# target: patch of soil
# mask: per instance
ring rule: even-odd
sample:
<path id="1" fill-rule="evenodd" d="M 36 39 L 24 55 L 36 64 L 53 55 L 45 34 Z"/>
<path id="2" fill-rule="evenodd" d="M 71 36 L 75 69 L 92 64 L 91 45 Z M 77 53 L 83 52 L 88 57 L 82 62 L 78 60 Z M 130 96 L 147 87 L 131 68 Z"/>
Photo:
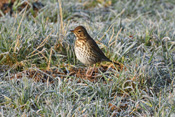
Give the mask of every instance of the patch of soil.
<path id="1" fill-rule="evenodd" d="M 17 4 L 14 2 L 18 2 L 15 0 L 0 0 L 0 10 L 4 13 L 2 14 L 6 14 L 10 12 L 10 15 L 12 15 L 14 11 L 13 12 L 13 7 L 14 3 Z M 37 2 L 33 2 L 29 4 L 28 2 L 25 2 L 18 6 L 17 11 L 20 11 L 26 7 L 28 8 L 26 9 L 30 9 L 32 6 L 33 11 L 34 11 L 33 15 L 36 16 L 36 15 L 40 8 L 41 10 L 41 8 L 45 6 L 40 2 L 36 1 Z M 0 18 L 2 16 L 1 12 L 0 14 Z"/>
<path id="2" fill-rule="evenodd" d="M 119 67 L 120 66 L 114 66 L 114 64 L 109 64 L 111 65 L 102 65 L 97 68 L 96 66 L 93 70 L 92 72 L 92 69 L 89 69 L 88 72 L 89 75 L 89 72 L 93 74 L 90 76 L 88 76 L 86 75 L 87 67 L 83 68 L 70 67 L 60 68 L 61 69 L 56 68 L 47 70 L 41 70 L 37 68 L 31 68 L 22 72 L 17 72 L 19 73 L 13 74 L 11 75 L 11 79 L 16 78 L 18 79 L 23 77 L 26 76 L 26 77 L 34 79 L 36 81 L 48 82 L 53 83 L 55 78 L 58 77 L 62 79 L 67 78 L 71 80 L 70 76 L 73 76 L 81 79 L 88 80 L 92 82 L 96 82 L 100 80 L 98 79 L 101 78 L 105 81 L 105 79 L 103 77 L 102 73 L 104 73 L 107 71 L 117 70 L 120 71 L 123 69 L 123 65 Z M 105 76 L 110 75 L 106 73 Z"/>

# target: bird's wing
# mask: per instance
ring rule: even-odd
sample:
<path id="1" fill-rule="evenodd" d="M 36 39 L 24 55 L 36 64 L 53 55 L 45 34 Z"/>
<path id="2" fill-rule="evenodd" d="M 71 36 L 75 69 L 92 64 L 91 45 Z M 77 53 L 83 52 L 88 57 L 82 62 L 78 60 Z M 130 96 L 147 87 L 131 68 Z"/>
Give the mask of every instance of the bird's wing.
<path id="1" fill-rule="evenodd" d="M 102 60 L 106 61 L 110 61 L 111 63 L 111 60 L 110 60 L 106 57 L 102 51 L 93 39 L 89 39 L 88 41 L 87 39 L 87 42 L 91 48 L 95 50 L 96 54 L 98 54 L 101 58 Z"/>

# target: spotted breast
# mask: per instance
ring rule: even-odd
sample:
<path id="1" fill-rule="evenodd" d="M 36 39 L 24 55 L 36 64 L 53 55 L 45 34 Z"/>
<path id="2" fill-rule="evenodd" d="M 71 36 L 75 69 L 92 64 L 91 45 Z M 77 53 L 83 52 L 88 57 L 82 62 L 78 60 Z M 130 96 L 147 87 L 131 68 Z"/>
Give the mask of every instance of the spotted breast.
<path id="1" fill-rule="evenodd" d="M 94 56 L 96 56 L 91 49 L 92 48 L 87 47 L 89 46 L 86 42 L 86 40 L 77 39 L 75 42 L 75 46 L 74 47 L 76 56 L 78 60 L 79 60 L 84 64 L 88 66 L 93 64 L 97 62 L 98 62 L 96 57 Z"/>

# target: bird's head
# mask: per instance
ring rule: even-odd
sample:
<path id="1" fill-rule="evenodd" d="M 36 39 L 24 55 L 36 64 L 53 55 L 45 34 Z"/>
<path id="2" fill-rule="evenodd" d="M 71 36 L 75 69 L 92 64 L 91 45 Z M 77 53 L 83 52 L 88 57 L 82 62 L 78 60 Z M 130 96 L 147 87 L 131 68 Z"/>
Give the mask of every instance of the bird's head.
<path id="1" fill-rule="evenodd" d="M 87 38 L 88 34 L 86 30 L 83 26 L 79 26 L 77 27 L 73 30 L 70 31 L 73 32 L 77 38 L 83 39 Z"/>

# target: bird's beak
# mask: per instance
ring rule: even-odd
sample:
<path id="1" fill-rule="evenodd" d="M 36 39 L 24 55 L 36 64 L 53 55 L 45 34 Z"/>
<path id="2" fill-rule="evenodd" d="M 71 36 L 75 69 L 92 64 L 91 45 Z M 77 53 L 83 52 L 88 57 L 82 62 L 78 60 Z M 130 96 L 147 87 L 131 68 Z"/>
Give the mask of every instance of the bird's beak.
<path id="1" fill-rule="evenodd" d="M 74 32 L 74 30 L 70 30 L 70 32 Z"/>

